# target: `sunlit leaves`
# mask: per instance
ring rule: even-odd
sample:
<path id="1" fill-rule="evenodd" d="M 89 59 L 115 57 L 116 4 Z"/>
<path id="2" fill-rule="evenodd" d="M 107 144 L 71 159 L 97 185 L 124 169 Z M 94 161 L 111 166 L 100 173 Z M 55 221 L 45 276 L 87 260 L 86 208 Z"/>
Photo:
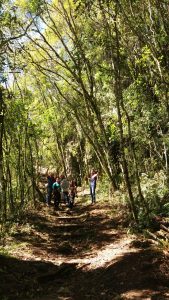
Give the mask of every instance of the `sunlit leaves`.
<path id="1" fill-rule="evenodd" d="M 15 5 L 20 7 L 23 11 L 30 13 L 37 13 L 42 7 L 44 3 L 44 1 L 42 0 L 15 0 L 14 3 Z"/>

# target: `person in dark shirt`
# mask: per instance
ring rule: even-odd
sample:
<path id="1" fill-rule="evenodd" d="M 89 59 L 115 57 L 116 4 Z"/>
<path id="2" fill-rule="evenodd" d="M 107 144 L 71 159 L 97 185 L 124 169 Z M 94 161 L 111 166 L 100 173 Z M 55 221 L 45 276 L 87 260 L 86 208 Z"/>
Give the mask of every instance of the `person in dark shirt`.
<path id="1" fill-rule="evenodd" d="M 47 171 L 47 188 L 46 203 L 48 207 L 51 203 L 52 195 L 52 188 L 53 184 L 55 181 L 54 174 L 52 173 L 48 173 Z"/>

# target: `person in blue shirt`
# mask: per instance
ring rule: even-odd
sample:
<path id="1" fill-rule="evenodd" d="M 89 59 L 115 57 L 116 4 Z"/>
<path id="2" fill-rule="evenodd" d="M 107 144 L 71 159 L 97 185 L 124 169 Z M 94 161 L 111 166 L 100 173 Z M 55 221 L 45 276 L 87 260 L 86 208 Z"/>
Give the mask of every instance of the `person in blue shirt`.
<path id="1" fill-rule="evenodd" d="M 61 191 L 60 182 L 59 178 L 56 178 L 56 182 L 54 182 L 52 186 L 54 198 L 54 208 L 57 209 L 59 208 L 59 205 L 61 201 Z"/>
<path id="2" fill-rule="evenodd" d="M 93 205 L 96 201 L 96 184 L 98 176 L 98 172 L 93 170 L 92 171 L 89 177 L 90 192 L 92 203 Z"/>

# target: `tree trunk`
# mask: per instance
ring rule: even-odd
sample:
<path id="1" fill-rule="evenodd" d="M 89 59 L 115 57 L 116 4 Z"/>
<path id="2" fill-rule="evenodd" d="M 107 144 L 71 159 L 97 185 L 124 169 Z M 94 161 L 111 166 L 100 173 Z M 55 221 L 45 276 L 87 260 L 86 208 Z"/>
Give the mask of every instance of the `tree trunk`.
<path id="1" fill-rule="evenodd" d="M 129 175 L 128 167 L 125 155 L 124 147 L 125 149 L 124 143 L 124 139 L 123 128 L 121 110 L 121 105 L 123 101 L 122 91 L 121 78 L 120 57 L 120 52 L 119 35 L 117 25 L 117 12 L 116 10 L 115 23 L 114 21 L 115 26 L 115 30 L 116 50 L 116 57 L 113 62 L 114 64 L 114 71 L 115 81 L 114 90 L 116 103 L 118 118 L 118 122 L 120 134 L 120 145 L 122 158 L 122 162 L 124 175 L 126 185 L 128 192 L 131 207 L 135 221 L 138 222 L 138 216 L 136 207 L 134 201 Z"/>
<path id="2" fill-rule="evenodd" d="M 0 200 L 1 216 L 2 224 L 4 224 L 6 220 L 6 185 L 4 176 L 3 159 L 3 145 L 4 127 L 4 105 L 2 88 L 0 88 Z"/>

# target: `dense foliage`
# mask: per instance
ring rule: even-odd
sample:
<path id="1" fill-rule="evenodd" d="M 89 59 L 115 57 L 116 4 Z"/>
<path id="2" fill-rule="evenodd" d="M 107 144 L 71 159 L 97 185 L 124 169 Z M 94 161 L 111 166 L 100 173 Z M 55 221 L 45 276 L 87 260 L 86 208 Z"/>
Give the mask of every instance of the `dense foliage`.
<path id="1" fill-rule="evenodd" d="M 153 214 L 169 214 L 168 186 L 169 182 L 169 140 L 168 136 L 169 124 L 169 104 L 168 95 L 169 75 L 168 71 L 169 61 L 169 20 L 168 15 L 169 1 L 143 0 L 135 1 L 117 0 L 76 0 L 52 0 L 12 1 L 12 5 L 4 0 L 0 6 L 1 39 L 0 50 L 2 55 L 0 63 L 1 77 L 0 110 L 0 185 L 1 224 L 5 224 L 8 218 L 15 215 L 29 203 L 42 196 L 38 184 L 40 167 L 55 169 L 57 173 L 73 174 L 81 184 L 91 168 L 98 168 L 103 187 L 109 181 L 113 192 L 126 190 L 128 207 L 134 220 L 144 226 L 150 221 Z"/>

